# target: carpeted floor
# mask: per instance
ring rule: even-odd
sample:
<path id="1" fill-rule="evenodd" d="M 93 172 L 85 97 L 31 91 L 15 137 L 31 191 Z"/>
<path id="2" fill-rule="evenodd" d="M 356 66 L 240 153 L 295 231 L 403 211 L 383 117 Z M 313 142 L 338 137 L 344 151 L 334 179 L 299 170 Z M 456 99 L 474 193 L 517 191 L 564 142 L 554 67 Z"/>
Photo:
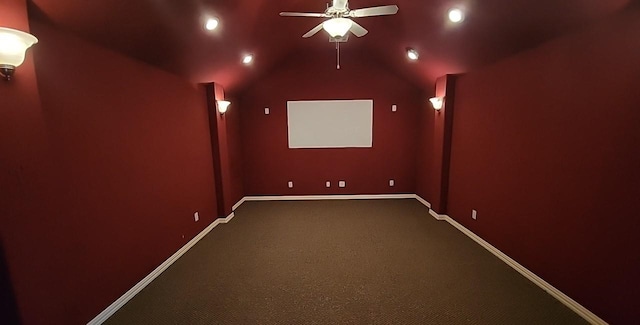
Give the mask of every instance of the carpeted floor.
<path id="1" fill-rule="evenodd" d="M 281 202 L 245 202 L 235 213 L 234 219 L 213 229 L 208 235 L 108 320 L 105 324 L 585 324 L 584 320 L 447 223 L 437 221 L 427 214 L 429 210 L 413 199 L 402 200 L 303 201 Z"/>

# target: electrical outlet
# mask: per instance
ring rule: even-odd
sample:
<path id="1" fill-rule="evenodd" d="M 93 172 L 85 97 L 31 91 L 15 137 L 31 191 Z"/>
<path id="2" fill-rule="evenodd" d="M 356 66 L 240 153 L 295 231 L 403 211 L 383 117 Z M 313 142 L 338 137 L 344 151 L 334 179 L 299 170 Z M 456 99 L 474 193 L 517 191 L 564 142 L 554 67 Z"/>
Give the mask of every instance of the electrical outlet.
<path id="1" fill-rule="evenodd" d="M 471 216 L 473 220 L 477 220 L 477 212 L 476 210 L 472 210 L 472 216 Z"/>
<path id="2" fill-rule="evenodd" d="M 331 187 L 331 182 L 330 181 L 326 181 L 326 187 L 329 188 Z"/>
<path id="3" fill-rule="evenodd" d="M 339 186 L 340 188 L 344 188 L 346 186 L 346 182 L 344 180 L 340 180 L 342 181 L 339 181 Z"/>
<path id="4" fill-rule="evenodd" d="M 395 186 L 395 181 L 392 179 L 390 179 L 389 182 L 389 186 L 391 187 Z"/>
<path id="5" fill-rule="evenodd" d="M 268 108 L 264 108 L 264 113 L 265 115 L 269 115 L 270 113 L 270 109 Z"/>
<path id="6" fill-rule="evenodd" d="M 199 221 L 199 213 L 196 211 L 194 214 L 194 220 L 195 222 Z"/>
<path id="7" fill-rule="evenodd" d="M 397 110 L 397 105 L 393 104 L 392 107 L 392 112 L 396 112 Z"/>
<path id="8" fill-rule="evenodd" d="M 293 186 L 293 181 L 289 181 L 288 183 L 288 187 L 291 188 L 293 188 L 294 184 Z"/>

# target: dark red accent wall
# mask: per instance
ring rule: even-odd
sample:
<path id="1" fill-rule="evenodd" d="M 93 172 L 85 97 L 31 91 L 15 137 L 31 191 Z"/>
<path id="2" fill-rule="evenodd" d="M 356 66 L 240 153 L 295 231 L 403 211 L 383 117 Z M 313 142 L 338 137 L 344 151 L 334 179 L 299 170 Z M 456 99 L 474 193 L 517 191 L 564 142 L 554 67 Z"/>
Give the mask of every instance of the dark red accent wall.
<path id="1" fill-rule="evenodd" d="M 15 82 L 0 84 L 3 101 L 1 108 L 2 198 L 9 198 L 8 204 L 3 203 L 0 231 L 9 273 L 22 320 L 26 324 L 85 324 L 138 282 L 216 218 L 216 209 L 211 150 L 204 89 L 187 83 L 169 74 L 57 31 L 48 25 L 32 22 L 32 31 L 41 41 L 31 51 L 35 58 L 36 74 L 30 59 L 17 72 Z M 192 216 L 196 210 L 200 213 L 201 220 L 196 224 Z"/>
<path id="2" fill-rule="evenodd" d="M 401 193 L 413 193 L 415 185 L 413 171 L 415 167 L 415 151 L 419 111 L 424 108 L 424 99 L 419 90 L 389 71 L 365 53 L 349 52 L 348 45 L 342 48 L 340 71 L 336 69 L 336 53 L 331 44 L 327 44 L 328 50 L 313 53 L 305 52 L 291 57 L 259 82 L 240 94 L 242 137 L 244 161 L 244 186 L 246 195 L 354 194 Z M 373 148 L 297 149 L 288 149 L 286 101 L 291 100 L 329 100 L 334 99 L 374 99 Z M 338 180 L 345 180 L 347 187 L 338 189 Z M 294 182 L 294 189 L 289 189 L 286 183 L 290 180 Z M 395 179 L 395 187 L 389 187 L 389 179 Z M 392 103 L 398 106 L 397 112 L 391 112 Z M 331 181 L 332 188 L 325 188 L 325 181 Z M 264 107 L 270 108 L 270 115 L 264 115 Z"/>
<path id="3" fill-rule="evenodd" d="M 468 73 L 457 81 L 449 196 L 449 215 L 557 288 L 612 324 L 632 324 L 640 320 L 640 265 L 638 235 L 640 231 L 640 109 L 640 36 L 640 10 L 630 10 L 586 30 L 562 38 L 479 71 Z M 471 220 L 471 209 L 478 209 L 478 221 Z"/>
<path id="4" fill-rule="evenodd" d="M 447 75 L 437 78 L 434 96 L 446 98 L 441 110 L 435 110 L 429 101 L 426 104 L 420 115 L 420 133 L 416 149 L 417 159 L 417 164 L 415 172 L 416 180 L 416 194 L 430 203 L 433 210 L 441 214 L 446 214 L 446 210 L 448 195 L 450 157 L 454 102 L 455 98 L 454 89 L 457 76 L 453 75 Z"/>
<path id="5" fill-rule="evenodd" d="M 0 81 L 0 251 L 0 322 L 8 324 L 21 324 L 21 317 L 16 294 L 18 289 L 13 281 L 12 274 L 16 271 L 10 263 L 12 256 L 22 254 L 21 244 L 29 238 L 21 238 L 17 232 L 21 230 L 29 232 L 30 228 L 27 224 L 27 216 L 34 216 L 33 212 L 42 211 L 36 202 L 47 197 L 40 189 L 45 180 L 40 166 L 48 162 L 47 144 L 45 126 L 40 105 L 33 56 L 33 52 L 29 51 L 24 62 L 19 68 L 11 82 Z M 28 32 L 30 31 L 26 7 L 26 0 L 12 0 L 0 2 L 0 21 L 3 27 L 13 28 Z"/>
<path id="6" fill-rule="evenodd" d="M 240 116 L 238 104 L 232 99 L 226 97 L 223 87 L 219 84 L 207 84 L 207 91 L 209 118 L 211 129 L 212 148 L 214 157 L 214 166 L 216 179 L 217 197 L 217 201 L 222 203 L 218 205 L 218 216 L 225 217 L 229 215 L 232 211 L 232 207 L 244 196 L 243 179 L 243 167 L 242 150 L 240 128 Z M 232 103 L 225 114 L 220 114 L 217 108 L 216 100 L 230 100 Z"/>

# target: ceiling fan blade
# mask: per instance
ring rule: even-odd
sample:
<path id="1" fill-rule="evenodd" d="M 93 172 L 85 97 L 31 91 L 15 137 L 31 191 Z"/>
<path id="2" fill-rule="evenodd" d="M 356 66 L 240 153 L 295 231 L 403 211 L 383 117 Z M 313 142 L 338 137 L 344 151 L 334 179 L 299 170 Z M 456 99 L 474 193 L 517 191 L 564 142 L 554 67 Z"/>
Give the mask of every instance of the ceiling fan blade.
<path id="1" fill-rule="evenodd" d="M 366 29 L 354 21 L 353 20 L 350 30 L 355 36 L 360 37 L 361 37 L 367 34 L 368 32 Z"/>
<path id="2" fill-rule="evenodd" d="M 382 6 L 366 8 L 352 10 L 348 13 L 350 17 L 366 17 L 370 16 L 391 15 L 398 13 L 398 6 L 394 5 L 388 5 L 386 6 Z"/>
<path id="3" fill-rule="evenodd" d="M 301 37 L 306 38 L 307 38 L 312 36 L 319 32 L 323 27 L 323 23 L 321 23 L 306 33 Z"/>
<path id="4" fill-rule="evenodd" d="M 329 17 L 324 13 L 311 13 L 293 12 L 280 12 L 279 16 L 299 17 L 315 17 L 320 18 Z"/>

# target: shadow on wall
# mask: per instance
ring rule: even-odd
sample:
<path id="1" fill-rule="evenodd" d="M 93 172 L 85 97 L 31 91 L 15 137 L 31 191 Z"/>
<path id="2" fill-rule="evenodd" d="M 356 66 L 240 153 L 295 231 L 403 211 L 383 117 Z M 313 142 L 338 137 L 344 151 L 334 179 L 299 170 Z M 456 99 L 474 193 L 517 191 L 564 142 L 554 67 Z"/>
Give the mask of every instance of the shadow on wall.
<path id="1" fill-rule="evenodd" d="M 13 289 L 11 283 L 7 262 L 6 260 L 2 238 L 0 238 L 0 319 L 3 320 L 3 324 L 12 325 L 20 324 L 19 313 Z"/>

